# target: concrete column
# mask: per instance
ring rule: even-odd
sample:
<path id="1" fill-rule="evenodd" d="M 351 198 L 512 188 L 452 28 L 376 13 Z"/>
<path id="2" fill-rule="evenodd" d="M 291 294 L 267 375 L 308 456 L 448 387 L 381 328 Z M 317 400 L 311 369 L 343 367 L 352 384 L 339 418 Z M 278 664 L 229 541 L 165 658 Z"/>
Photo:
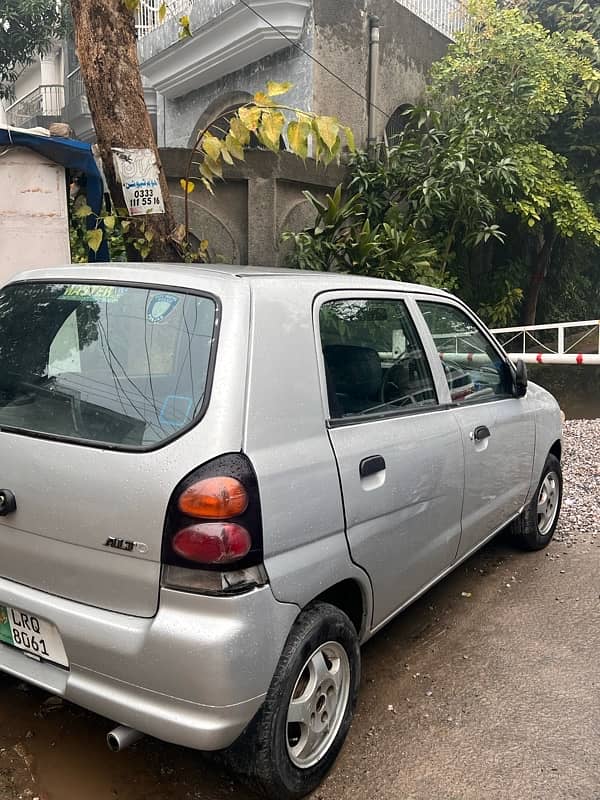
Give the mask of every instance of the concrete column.
<path id="1" fill-rule="evenodd" d="M 278 266 L 277 231 L 277 182 L 275 178 L 253 176 L 248 179 L 248 264 L 255 266 Z"/>

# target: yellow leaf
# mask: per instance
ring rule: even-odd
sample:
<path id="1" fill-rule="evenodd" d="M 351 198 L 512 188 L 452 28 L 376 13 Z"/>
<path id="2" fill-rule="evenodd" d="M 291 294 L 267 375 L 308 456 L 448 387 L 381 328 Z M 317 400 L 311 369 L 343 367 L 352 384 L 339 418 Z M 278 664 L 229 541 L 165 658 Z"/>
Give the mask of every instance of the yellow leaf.
<path id="1" fill-rule="evenodd" d="M 214 191 L 211 182 L 204 177 L 201 178 L 204 187 L 211 193 L 209 194 L 214 195 Z"/>
<path id="2" fill-rule="evenodd" d="M 349 149 L 353 154 L 356 150 L 356 147 L 354 135 L 352 129 L 349 127 L 344 127 L 344 131 L 347 143 Z"/>
<path id="3" fill-rule="evenodd" d="M 209 244 L 208 240 L 204 239 L 200 241 L 199 246 L 199 250 L 203 252 L 207 251 L 209 246 Z"/>
<path id="4" fill-rule="evenodd" d="M 221 141 L 211 133 L 207 132 L 202 139 L 202 148 L 209 158 L 214 161 L 217 161 L 221 153 Z"/>
<path id="5" fill-rule="evenodd" d="M 212 159 L 207 156 L 203 162 L 203 166 L 207 168 L 211 175 L 221 178 L 223 177 L 222 168 L 222 164 L 220 161 L 216 161 Z"/>
<path id="6" fill-rule="evenodd" d="M 211 185 L 214 180 L 214 176 L 212 172 L 205 162 L 204 162 L 199 165 L 199 171 L 203 181 L 208 181 Z"/>
<path id="7" fill-rule="evenodd" d="M 247 107 L 241 107 L 238 112 L 239 118 L 248 131 L 256 131 L 260 121 L 263 111 L 255 106 L 251 106 Z"/>
<path id="8" fill-rule="evenodd" d="M 103 233 L 101 229 L 95 229 L 86 231 L 86 238 L 88 246 L 95 254 L 98 250 L 102 242 L 103 237 Z"/>
<path id="9" fill-rule="evenodd" d="M 244 151 L 242 146 L 238 140 L 229 132 L 225 140 L 225 145 L 229 153 L 235 158 L 239 160 L 244 160 Z"/>
<path id="10" fill-rule="evenodd" d="M 282 112 L 278 111 L 269 111 L 263 113 L 261 124 L 258 132 L 261 139 L 265 145 L 274 151 L 278 151 L 280 146 L 280 137 L 285 124 L 285 118 Z"/>
<path id="11" fill-rule="evenodd" d="M 230 164 L 228 165 L 233 165 L 233 159 L 227 147 L 223 143 L 221 150 L 221 156 L 225 163 Z"/>
<path id="12" fill-rule="evenodd" d="M 133 13 L 138 9 L 139 5 L 139 0 L 125 0 L 125 4 L 128 10 Z"/>
<path id="13" fill-rule="evenodd" d="M 242 147 L 247 145 L 250 140 L 250 132 L 248 128 L 242 120 L 239 117 L 235 116 L 230 120 L 230 130 L 231 134 L 239 143 Z"/>
<path id="14" fill-rule="evenodd" d="M 269 81 L 267 84 L 267 94 L 269 97 L 273 97 L 285 94 L 293 87 L 293 83 L 289 82 L 280 82 Z"/>
<path id="15" fill-rule="evenodd" d="M 111 231 L 113 230 L 115 226 L 116 220 L 115 216 L 111 215 L 110 215 L 103 217 L 103 221 L 105 228 Z"/>
<path id="16" fill-rule="evenodd" d="M 264 106 L 273 106 L 274 104 L 272 100 L 265 93 L 261 92 L 257 92 L 254 96 L 254 101 L 257 105 Z"/>
<path id="17" fill-rule="evenodd" d="M 167 7 L 166 2 L 162 2 L 160 6 L 159 5 L 158 15 L 159 21 L 161 24 L 164 20 L 166 16 L 167 11 Z"/>
<path id="18" fill-rule="evenodd" d="M 88 204 L 83 204 L 77 208 L 74 212 L 74 217 L 80 218 L 87 217 L 93 213 L 91 208 Z"/>
<path id="19" fill-rule="evenodd" d="M 330 150 L 334 147 L 340 128 L 338 121 L 332 117 L 323 116 L 321 117 L 316 117 L 314 121 L 314 126 L 319 136 L 328 149 Z"/>
<path id="20" fill-rule="evenodd" d="M 287 133 L 288 145 L 291 151 L 303 159 L 307 158 L 308 154 L 308 138 L 311 131 L 311 127 L 310 123 L 303 121 L 293 121 L 288 125 Z"/>
<path id="21" fill-rule="evenodd" d="M 180 185 L 183 190 L 188 194 L 194 191 L 195 185 L 193 181 L 182 178 L 180 181 Z"/>

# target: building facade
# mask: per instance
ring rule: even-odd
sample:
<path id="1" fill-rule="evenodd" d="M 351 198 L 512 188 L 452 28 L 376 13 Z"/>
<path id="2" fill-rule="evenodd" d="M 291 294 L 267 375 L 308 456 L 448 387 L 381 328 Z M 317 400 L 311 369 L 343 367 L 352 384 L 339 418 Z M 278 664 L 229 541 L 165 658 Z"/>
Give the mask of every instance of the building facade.
<path id="1" fill-rule="evenodd" d="M 432 62 L 442 57 L 461 23 L 460 0 L 201 0 L 170 0 L 165 20 L 159 21 L 159 0 L 142 0 L 138 12 L 138 49 L 146 99 L 169 184 L 176 214 L 183 220 L 183 195 L 179 179 L 186 174 L 187 149 L 193 146 L 200 131 L 210 127 L 219 136 L 220 123 L 271 81 L 290 81 L 294 86 L 283 100 L 290 106 L 333 116 L 352 128 L 359 147 L 392 135 L 402 126 L 404 105 L 418 101 L 425 87 L 426 76 Z M 233 263 L 252 263 L 274 266 L 285 262 L 286 248 L 280 235 L 286 230 L 299 230 L 312 222 L 315 213 L 302 194 L 304 188 L 321 197 L 342 179 L 342 169 L 301 163 L 288 153 L 273 154 L 258 150 L 247 154 L 246 162 L 226 169 L 226 181 L 217 183 L 214 196 L 198 191 L 188 197 L 190 230 L 198 238 L 210 241 L 210 257 Z M 74 48 L 65 44 L 54 57 L 63 73 L 60 118 L 71 125 L 77 138 L 93 142 L 94 130 Z M 40 116 L 31 115 L 25 106 L 33 96 L 44 98 L 45 86 L 55 85 L 39 63 L 25 72 L 16 91 L 17 99 L 8 109 L 9 125 L 44 124 Z M 179 17 L 188 15 L 193 36 L 181 40 Z M 41 81 L 37 90 L 25 81 Z"/>
<path id="2" fill-rule="evenodd" d="M 353 128 L 358 144 L 366 144 L 370 117 L 376 136 L 382 138 L 386 126 L 394 128 L 393 111 L 418 99 L 425 85 L 425 75 L 431 63 L 441 57 L 462 21 L 460 0 L 202 0 L 170 0 L 165 20 L 159 21 L 159 0 L 141 0 L 137 22 L 140 62 L 147 103 L 160 147 L 189 147 L 197 133 L 262 90 L 268 81 L 290 81 L 295 86 L 285 100 L 291 105 L 334 116 Z M 69 42 L 56 47 L 25 70 L 15 86 L 15 101 L 7 107 L 8 124 L 27 128 L 60 120 L 70 123 L 78 139 L 93 140 L 94 131 L 74 48 Z M 380 41 L 376 65 L 370 60 L 373 19 L 378 20 Z M 180 39 L 179 16 L 189 15 L 193 37 Z M 370 74 L 374 66 L 378 75 L 374 96 L 370 98 Z"/>

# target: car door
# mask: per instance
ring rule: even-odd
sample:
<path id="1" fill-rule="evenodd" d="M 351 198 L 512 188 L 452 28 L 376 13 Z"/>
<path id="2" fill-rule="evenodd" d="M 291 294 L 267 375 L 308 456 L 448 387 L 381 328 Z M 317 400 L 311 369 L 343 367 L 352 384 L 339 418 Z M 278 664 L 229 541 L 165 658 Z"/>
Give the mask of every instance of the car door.
<path id="1" fill-rule="evenodd" d="M 466 308 L 450 299 L 445 300 L 420 297 L 417 304 L 436 345 L 454 409 L 453 413 L 460 428 L 465 456 L 465 483 L 461 541 L 458 556 L 463 556 L 516 515 L 525 501 L 531 482 L 535 441 L 535 423 L 534 410 L 526 397 L 515 397 L 513 371 L 506 356 L 484 327 Z"/>
<path id="2" fill-rule="evenodd" d="M 367 571 L 372 582 L 374 597 L 373 626 L 379 625 L 451 565 L 459 544 L 464 472 L 461 436 L 450 407 L 441 405 L 430 365 L 402 294 L 362 293 L 322 294 L 315 312 L 327 397 L 328 432 L 337 461 L 345 511 L 348 542 L 353 560 Z"/>

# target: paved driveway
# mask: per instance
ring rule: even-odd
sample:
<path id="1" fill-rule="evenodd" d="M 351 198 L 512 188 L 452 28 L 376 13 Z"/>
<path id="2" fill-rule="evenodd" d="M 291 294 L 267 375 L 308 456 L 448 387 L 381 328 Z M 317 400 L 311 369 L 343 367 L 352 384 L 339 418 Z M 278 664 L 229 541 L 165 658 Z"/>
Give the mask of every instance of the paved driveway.
<path id="1" fill-rule="evenodd" d="M 365 647 L 362 695 L 350 738 L 334 770 L 313 797 L 328 800 L 370 799 L 437 800 L 538 800 L 595 800 L 600 797 L 600 702 L 600 540 L 579 535 L 574 543 L 554 542 L 545 553 L 517 554 L 503 541 L 494 542 L 418 602 Z M 110 723 L 73 706 L 54 702 L 44 693 L 4 680 L 0 689 L 0 798 L 39 797 L 48 800 L 188 800 L 214 800 L 232 796 L 244 800 L 252 796 L 193 752 L 147 740 L 120 754 L 109 754 L 102 741 Z"/>

